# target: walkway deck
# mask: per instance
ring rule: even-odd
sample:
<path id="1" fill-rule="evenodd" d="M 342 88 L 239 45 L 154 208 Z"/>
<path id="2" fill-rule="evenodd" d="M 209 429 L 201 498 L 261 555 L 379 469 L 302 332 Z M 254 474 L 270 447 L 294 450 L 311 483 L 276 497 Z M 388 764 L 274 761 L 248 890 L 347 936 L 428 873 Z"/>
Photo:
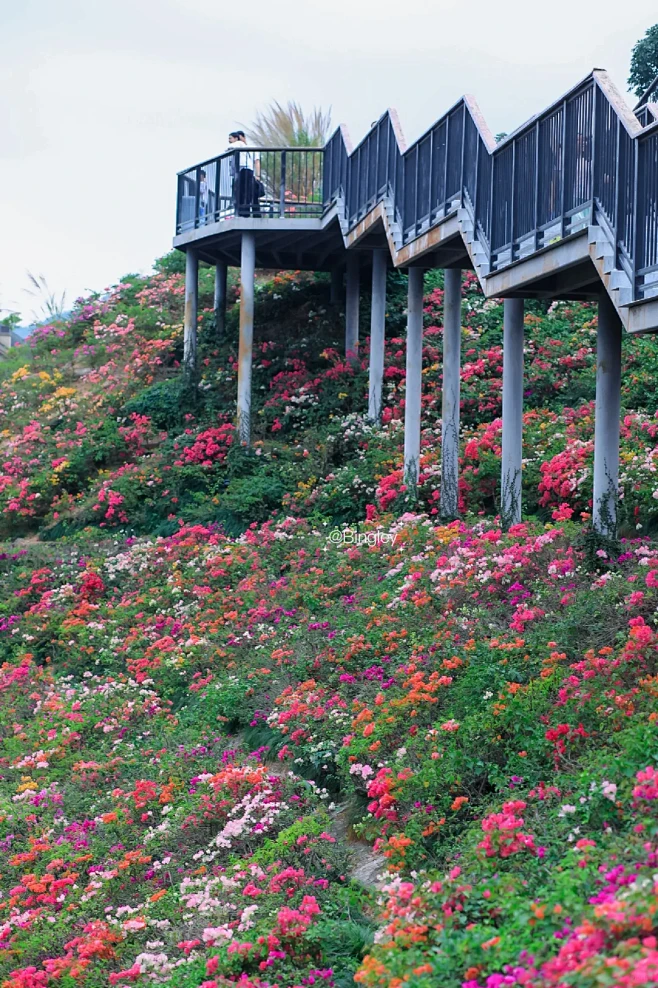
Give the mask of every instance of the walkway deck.
<path id="1" fill-rule="evenodd" d="M 331 270 L 334 294 L 346 271 L 345 349 L 354 355 L 359 346 L 359 269 L 372 269 L 368 416 L 377 423 L 381 413 L 384 363 L 386 272 L 388 266 L 408 269 L 404 459 L 406 484 L 415 486 L 420 468 L 423 310 L 423 268 L 445 268 L 443 345 L 441 517 L 456 517 L 459 461 L 461 268 L 473 268 L 487 297 L 504 297 L 501 517 L 505 525 L 521 519 L 524 321 L 524 298 L 598 299 L 597 358 L 593 525 L 602 536 L 615 533 L 618 484 L 622 326 L 630 333 L 658 332 L 658 104 L 658 78 L 632 111 L 601 69 L 596 69 L 578 85 L 497 145 L 472 98 L 464 97 L 407 149 L 395 114 L 388 110 L 354 150 L 342 126 L 322 149 L 274 148 L 230 151 L 179 174 L 175 246 L 186 251 L 185 365 L 189 374 L 196 373 L 198 259 L 216 263 L 216 323 L 221 332 L 225 311 L 227 265 L 239 265 L 241 278 L 237 421 L 241 441 L 249 443 L 255 268 Z"/>
<path id="2" fill-rule="evenodd" d="M 407 149 L 395 113 L 388 110 L 354 150 L 344 127 L 338 128 L 323 149 L 269 149 L 260 151 L 264 192 L 259 216 L 238 216 L 230 178 L 240 167 L 231 151 L 179 174 L 176 248 L 194 247 L 202 259 L 239 265 L 241 233 L 248 231 L 255 235 L 257 267 L 329 270 L 345 263 L 346 252 L 386 248 L 393 267 L 473 267 L 487 297 L 596 298 L 604 285 L 628 332 L 658 331 L 658 106 L 650 100 L 658 95 L 650 90 L 633 112 L 601 69 L 595 69 L 583 81 L 496 146 L 474 99 L 465 96 Z"/>

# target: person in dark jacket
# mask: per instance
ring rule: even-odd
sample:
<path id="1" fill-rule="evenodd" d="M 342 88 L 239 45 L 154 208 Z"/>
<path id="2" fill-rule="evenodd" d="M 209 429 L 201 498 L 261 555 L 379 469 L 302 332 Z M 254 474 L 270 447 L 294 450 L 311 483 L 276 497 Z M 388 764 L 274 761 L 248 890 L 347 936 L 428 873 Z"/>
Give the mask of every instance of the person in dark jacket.
<path id="1" fill-rule="evenodd" d="M 236 152 L 232 160 L 233 190 L 237 216 L 260 216 L 259 197 L 258 193 L 261 185 L 260 180 L 260 156 L 258 151 L 249 150 L 243 130 L 229 133 L 229 151 Z"/>

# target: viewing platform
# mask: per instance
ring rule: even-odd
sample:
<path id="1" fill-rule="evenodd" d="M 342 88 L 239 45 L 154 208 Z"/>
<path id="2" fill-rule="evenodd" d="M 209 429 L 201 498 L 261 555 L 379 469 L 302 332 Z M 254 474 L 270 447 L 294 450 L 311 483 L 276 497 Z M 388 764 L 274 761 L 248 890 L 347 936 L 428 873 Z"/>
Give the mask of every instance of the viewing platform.
<path id="1" fill-rule="evenodd" d="M 445 269 L 443 460 L 442 515 L 456 515 L 461 269 L 474 269 L 486 297 L 505 298 L 502 513 L 508 519 L 520 518 L 521 430 L 523 382 L 523 299 L 599 300 L 599 321 L 594 524 L 602 530 L 615 528 L 604 519 L 614 514 L 618 470 L 619 384 L 622 327 L 630 334 L 658 331 L 658 77 L 632 110 L 602 69 L 594 69 L 583 81 L 497 144 L 472 97 L 464 96 L 412 145 L 406 146 L 395 112 L 388 110 L 354 149 L 342 125 L 322 148 L 247 148 L 243 145 L 179 173 L 174 246 L 187 252 L 185 364 L 196 364 L 196 288 L 198 259 L 217 265 L 215 308 L 219 328 L 223 323 L 228 265 L 241 268 L 241 329 L 237 412 L 241 438 L 248 443 L 254 268 L 332 271 L 332 298 L 337 301 L 345 283 L 345 351 L 357 352 L 359 336 L 359 284 L 364 270 L 372 279 L 369 415 L 377 422 L 381 408 L 386 272 L 391 267 L 409 271 L 405 468 L 410 485 L 414 483 L 419 461 L 422 330 L 422 271 L 437 267 Z"/>

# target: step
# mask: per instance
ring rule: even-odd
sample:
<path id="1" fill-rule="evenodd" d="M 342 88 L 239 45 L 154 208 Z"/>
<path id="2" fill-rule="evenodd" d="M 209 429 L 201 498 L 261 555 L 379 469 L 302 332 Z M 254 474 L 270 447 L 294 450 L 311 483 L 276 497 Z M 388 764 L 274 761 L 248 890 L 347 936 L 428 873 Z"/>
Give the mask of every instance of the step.
<path id="1" fill-rule="evenodd" d="M 588 243 L 591 244 L 597 243 L 601 238 L 605 236 L 603 232 L 601 227 L 597 225 L 588 225 Z"/>
<path id="2" fill-rule="evenodd" d="M 611 254 L 604 254 L 602 258 L 603 262 L 603 274 L 611 274 L 615 269 L 615 260 L 616 260 L 614 252 Z"/>
<path id="3" fill-rule="evenodd" d="M 615 267 L 610 274 L 609 286 L 610 290 L 621 289 L 626 287 L 630 287 L 630 280 L 625 271 Z"/>
<path id="4" fill-rule="evenodd" d="M 633 300 L 633 295 L 630 286 L 613 290 L 613 300 L 618 307 L 622 307 L 630 304 Z"/>
<path id="5" fill-rule="evenodd" d="M 601 238 L 596 241 L 595 246 L 594 255 L 595 259 L 600 259 L 615 256 L 615 250 L 612 244 L 610 244 L 607 238 Z"/>

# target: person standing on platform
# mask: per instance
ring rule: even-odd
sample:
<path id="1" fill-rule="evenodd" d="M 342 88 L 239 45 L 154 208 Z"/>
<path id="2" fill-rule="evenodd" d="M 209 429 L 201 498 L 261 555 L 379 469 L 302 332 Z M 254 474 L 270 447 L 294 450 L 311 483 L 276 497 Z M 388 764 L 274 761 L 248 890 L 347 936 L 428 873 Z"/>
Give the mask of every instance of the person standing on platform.
<path id="1" fill-rule="evenodd" d="M 260 180 L 260 156 L 258 152 L 253 150 L 247 150 L 248 147 L 244 131 L 234 131 L 229 134 L 229 151 L 236 152 L 232 160 L 233 190 L 237 216 L 260 216 L 258 191 L 261 185 Z"/>

